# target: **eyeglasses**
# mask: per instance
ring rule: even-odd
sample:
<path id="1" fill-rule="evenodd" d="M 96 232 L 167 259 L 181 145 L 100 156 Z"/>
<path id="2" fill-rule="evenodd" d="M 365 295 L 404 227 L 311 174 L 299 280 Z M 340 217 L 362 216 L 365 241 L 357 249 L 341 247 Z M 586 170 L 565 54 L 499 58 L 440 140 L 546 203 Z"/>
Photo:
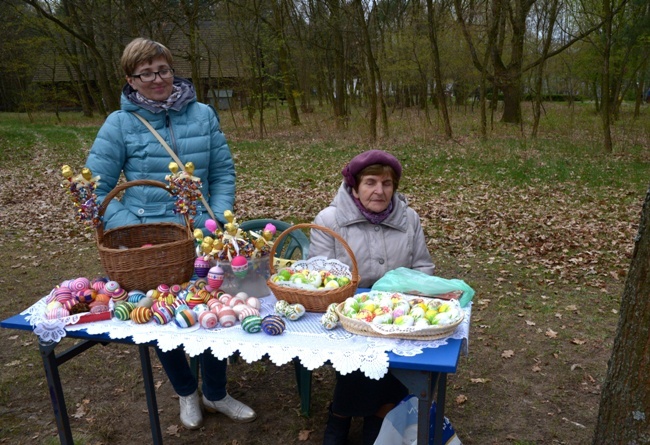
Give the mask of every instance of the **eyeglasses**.
<path id="1" fill-rule="evenodd" d="M 162 79 L 166 79 L 170 78 L 174 76 L 174 69 L 170 68 L 166 68 L 168 69 L 163 69 L 157 72 L 149 72 L 138 74 L 134 74 L 129 77 L 135 78 L 139 78 L 143 82 L 153 82 L 158 75 Z"/>

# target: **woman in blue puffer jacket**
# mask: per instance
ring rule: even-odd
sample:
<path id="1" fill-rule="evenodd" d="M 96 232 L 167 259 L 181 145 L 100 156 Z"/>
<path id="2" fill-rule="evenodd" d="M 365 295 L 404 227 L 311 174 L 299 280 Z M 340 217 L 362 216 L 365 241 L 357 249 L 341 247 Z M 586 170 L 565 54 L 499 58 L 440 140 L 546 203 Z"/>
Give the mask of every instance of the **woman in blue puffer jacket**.
<path id="1" fill-rule="evenodd" d="M 197 101 L 193 85 L 187 80 L 174 77 L 172 53 L 162 44 L 143 38 L 137 38 L 127 45 L 120 60 L 127 82 L 122 92 L 120 110 L 111 114 L 100 129 L 92 147 L 86 165 L 100 179 L 96 192 L 100 201 L 115 187 L 122 172 L 128 181 L 147 179 L 165 182 L 171 156 L 150 131 L 133 113 L 143 116 L 159 133 L 183 163 L 191 162 L 195 165 L 194 175 L 200 178 L 203 185 L 202 191 L 214 214 L 224 223 L 223 212 L 233 208 L 235 193 L 235 170 L 231 154 L 214 109 Z M 112 200 L 104 215 L 104 229 L 127 225 L 158 222 L 182 222 L 181 216 L 174 213 L 174 199 L 167 191 L 155 187 L 139 186 L 126 189 L 120 201 Z M 209 352 L 201 355 L 203 406 L 209 411 L 222 413 L 239 422 L 248 422 L 256 419 L 256 414 L 251 408 L 228 395 L 226 388 L 226 361 L 218 359 Z M 156 347 L 156 352 L 180 400 L 180 416 L 182 424 L 189 429 L 199 428 L 203 421 L 201 405 L 198 393 L 198 383 L 191 372 L 184 350 L 180 348 L 165 353 Z M 199 204 L 194 226 L 202 228 L 209 216 L 203 207 Z"/>

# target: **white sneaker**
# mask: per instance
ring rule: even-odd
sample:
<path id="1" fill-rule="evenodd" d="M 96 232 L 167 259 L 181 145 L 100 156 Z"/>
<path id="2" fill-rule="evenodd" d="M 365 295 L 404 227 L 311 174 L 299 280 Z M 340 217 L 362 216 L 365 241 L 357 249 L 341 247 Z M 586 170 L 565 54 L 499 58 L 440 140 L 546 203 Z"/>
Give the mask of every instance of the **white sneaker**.
<path id="1" fill-rule="evenodd" d="M 180 408 L 180 420 L 184 427 L 191 430 L 200 428 L 203 423 L 202 411 L 199 399 L 198 391 L 197 391 L 187 397 L 179 396 Z"/>
<path id="2" fill-rule="evenodd" d="M 256 419 L 256 414 L 254 410 L 243 403 L 235 399 L 228 394 L 223 399 L 216 401 L 209 401 L 203 394 L 203 404 L 208 412 L 218 412 L 224 414 L 234 421 L 242 423 L 251 422 Z"/>

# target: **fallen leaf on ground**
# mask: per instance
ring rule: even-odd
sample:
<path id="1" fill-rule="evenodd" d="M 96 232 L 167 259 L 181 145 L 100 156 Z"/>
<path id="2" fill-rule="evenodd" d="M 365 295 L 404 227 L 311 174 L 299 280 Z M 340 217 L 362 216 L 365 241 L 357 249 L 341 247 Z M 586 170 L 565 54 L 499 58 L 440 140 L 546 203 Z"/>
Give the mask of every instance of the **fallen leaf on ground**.
<path id="1" fill-rule="evenodd" d="M 471 383 L 486 383 L 490 381 L 490 379 L 484 378 L 472 378 L 470 379 Z"/>
<path id="2" fill-rule="evenodd" d="M 581 345 L 586 343 L 586 340 L 576 339 L 578 338 L 571 340 L 571 343 L 578 345 Z"/>
<path id="3" fill-rule="evenodd" d="M 457 396 L 455 400 L 458 405 L 460 405 L 464 403 L 468 400 L 466 396 L 461 394 L 462 395 Z"/>
<path id="4" fill-rule="evenodd" d="M 558 333 L 549 328 L 545 333 L 546 336 L 550 338 L 556 338 Z"/>
<path id="5" fill-rule="evenodd" d="M 501 357 L 506 358 L 510 358 L 514 356 L 514 351 L 512 350 L 506 350 L 502 352 Z"/>
<path id="6" fill-rule="evenodd" d="M 535 326 L 536 324 L 535 322 L 528 320 L 526 320 L 526 324 L 529 326 Z"/>
<path id="7" fill-rule="evenodd" d="M 180 437 L 180 434 L 178 425 L 171 425 L 166 429 L 166 433 L 171 436 Z"/>
<path id="8" fill-rule="evenodd" d="M 537 365 L 535 365 L 530 369 L 534 372 L 539 372 L 541 371 L 541 367 Z"/>
<path id="9" fill-rule="evenodd" d="M 298 439 L 298 440 L 303 441 L 305 441 L 309 439 L 311 432 L 313 432 L 313 430 L 302 430 L 299 432 Z"/>

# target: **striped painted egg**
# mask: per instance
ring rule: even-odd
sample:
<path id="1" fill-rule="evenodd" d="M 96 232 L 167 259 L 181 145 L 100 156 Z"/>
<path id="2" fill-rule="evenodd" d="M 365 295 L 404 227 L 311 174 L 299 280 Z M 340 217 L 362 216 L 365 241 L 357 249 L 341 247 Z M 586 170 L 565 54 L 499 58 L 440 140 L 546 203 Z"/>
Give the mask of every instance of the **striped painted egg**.
<path id="1" fill-rule="evenodd" d="M 250 316 L 259 316 L 261 315 L 259 310 L 255 308 L 248 306 L 244 305 L 240 305 L 233 308 L 237 314 L 239 320 L 242 321 L 246 318 Z M 239 312 L 238 310 L 239 307 Z"/>
<path id="2" fill-rule="evenodd" d="M 70 284 L 70 288 L 75 291 L 81 291 L 87 289 L 91 287 L 90 281 L 86 278 L 84 277 L 80 277 L 72 280 Z"/>
<path id="3" fill-rule="evenodd" d="M 70 288 L 66 287 L 58 287 L 60 288 L 56 288 L 53 292 L 54 299 L 58 301 L 69 299 L 72 297 L 72 292 Z"/>
<path id="4" fill-rule="evenodd" d="M 241 326 L 244 331 L 248 333 L 257 333 L 261 331 L 262 322 L 262 318 L 258 315 L 250 315 L 243 319 L 241 323 Z"/>
<path id="5" fill-rule="evenodd" d="M 284 313 L 285 317 L 292 321 L 296 321 L 297 320 L 304 315 L 306 311 L 305 310 L 304 306 L 300 304 L 292 304 L 287 307 Z"/>
<path id="6" fill-rule="evenodd" d="M 194 269 L 197 276 L 201 278 L 205 278 L 207 275 L 210 269 L 210 262 L 206 260 L 202 257 L 197 257 L 195 260 L 194 265 Z"/>
<path id="7" fill-rule="evenodd" d="M 136 304 L 141 300 L 146 297 L 145 293 L 139 290 L 131 290 L 133 291 L 129 291 L 127 295 L 128 295 L 127 301 Z"/>
<path id="8" fill-rule="evenodd" d="M 283 333 L 285 329 L 285 324 L 281 317 L 276 315 L 268 315 L 263 318 L 261 323 L 261 327 L 264 332 L 269 335 L 279 335 Z"/>
<path id="9" fill-rule="evenodd" d="M 119 289 L 120 289 L 120 285 L 115 281 L 109 281 L 105 284 L 104 289 L 107 293 L 111 294 Z"/>
<path id="10" fill-rule="evenodd" d="M 187 328 L 195 325 L 198 321 L 196 313 L 190 309 L 186 309 L 179 311 L 177 311 L 174 318 L 176 325 L 182 328 Z"/>
<path id="11" fill-rule="evenodd" d="M 91 286 L 95 291 L 100 292 L 104 290 L 106 283 L 105 279 L 95 279 L 91 282 Z"/>
<path id="12" fill-rule="evenodd" d="M 155 323 L 161 325 L 166 324 L 170 322 L 174 319 L 174 315 L 173 311 L 169 306 L 163 305 L 158 305 L 154 308 L 152 308 L 152 317 Z"/>
<path id="13" fill-rule="evenodd" d="M 46 313 L 46 318 L 50 320 L 58 319 L 61 318 L 66 317 L 70 315 L 69 311 L 65 308 L 59 307 L 60 308 L 55 308 L 51 310 Z"/>
<path id="14" fill-rule="evenodd" d="M 150 321 L 152 317 L 152 312 L 150 308 L 142 306 L 138 306 L 133 309 L 130 314 L 130 319 L 134 322 L 138 324 L 142 324 L 146 323 Z"/>
<path id="15" fill-rule="evenodd" d="M 227 328 L 232 326 L 236 323 L 237 319 L 236 315 L 233 309 L 225 305 L 218 313 L 219 322 L 223 327 Z"/>
<path id="16" fill-rule="evenodd" d="M 223 306 L 221 302 L 219 302 L 216 298 L 212 298 L 208 300 L 207 304 L 210 310 L 214 311 L 215 307 L 218 311 L 219 308 Z"/>
<path id="17" fill-rule="evenodd" d="M 159 284 L 157 287 L 158 292 L 162 293 L 166 293 L 170 291 L 170 287 L 166 284 Z"/>
<path id="18" fill-rule="evenodd" d="M 175 294 L 173 295 L 178 295 L 178 294 L 182 289 L 182 288 L 179 284 L 175 284 L 171 286 L 170 287 L 170 293 Z"/>
<path id="19" fill-rule="evenodd" d="M 125 302 L 121 302 L 115 307 L 114 312 L 114 317 L 122 321 L 126 321 L 130 319 L 130 314 L 134 307 L 133 303 Z"/>
<path id="20" fill-rule="evenodd" d="M 198 317 L 198 321 L 201 327 L 205 329 L 211 329 L 217 326 L 218 322 L 218 315 L 210 311 L 205 311 L 200 313 Z"/>
<path id="21" fill-rule="evenodd" d="M 127 301 L 128 299 L 128 292 L 121 288 L 116 291 L 115 291 L 110 294 L 114 301 Z"/>

